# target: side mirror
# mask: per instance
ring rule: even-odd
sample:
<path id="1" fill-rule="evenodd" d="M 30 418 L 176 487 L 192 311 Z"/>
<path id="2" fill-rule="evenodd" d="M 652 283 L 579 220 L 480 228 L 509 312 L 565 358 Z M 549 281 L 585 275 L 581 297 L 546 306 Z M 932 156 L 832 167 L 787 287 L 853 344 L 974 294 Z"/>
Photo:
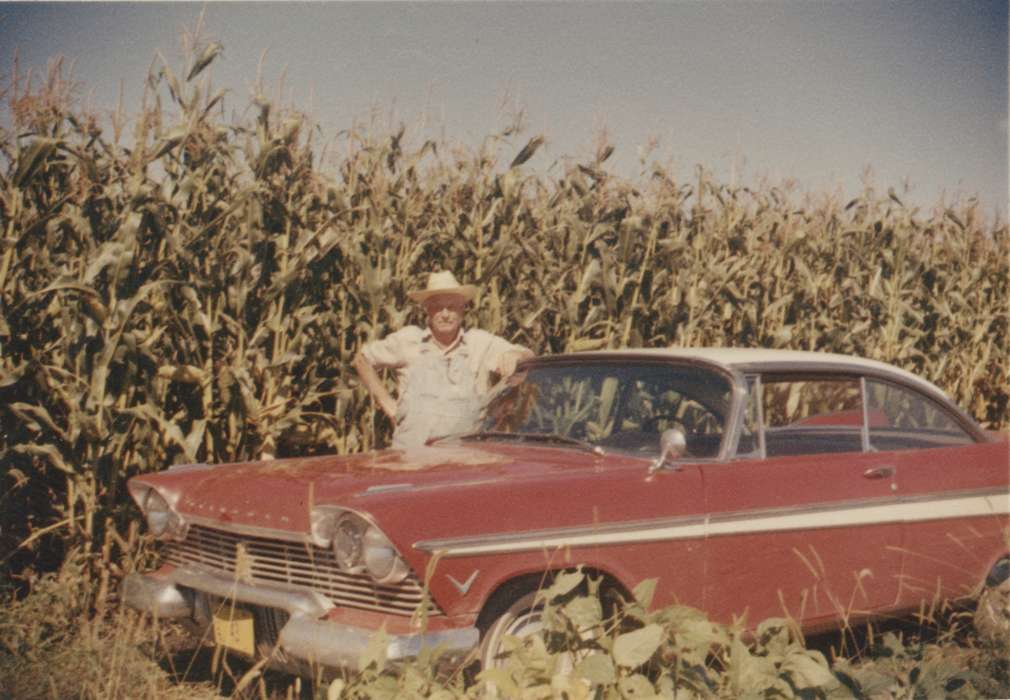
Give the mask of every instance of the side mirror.
<path id="1" fill-rule="evenodd" d="M 669 463 L 675 461 L 681 457 L 686 453 L 687 442 L 685 432 L 680 428 L 670 428 L 663 431 L 660 438 L 660 456 L 650 465 L 649 472 L 650 476 L 666 466 Z"/>

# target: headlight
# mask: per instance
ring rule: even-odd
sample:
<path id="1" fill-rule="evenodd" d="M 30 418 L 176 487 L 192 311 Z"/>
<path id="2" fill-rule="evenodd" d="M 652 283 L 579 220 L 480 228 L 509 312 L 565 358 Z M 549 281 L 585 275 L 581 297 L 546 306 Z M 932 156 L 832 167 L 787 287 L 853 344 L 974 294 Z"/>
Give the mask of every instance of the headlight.
<path id="1" fill-rule="evenodd" d="M 336 561 L 341 570 L 351 573 L 365 571 L 380 584 L 396 583 L 403 580 L 409 573 L 409 569 L 392 544 L 379 530 L 364 519 L 352 513 L 345 513 L 334 523 L 332 531 L 332 546 Z"/>
<path id="2" fill-rule="evenodd" d="M 155 488 L 147 488 L 138 501 L 147 521 L 148 527 L 152 535 L 159 539 L 184 539 L 186 534 L 186 525 L 182 519 L 171 507 L 165 498 Z"/>
<path id="3" fill-rule="evenodd" d="M 363 544 L 363 555 L 365 567 L 371 576 L 379 583 L 396 583 L 403 580 L 408 572 L 407 566 L 397 553 L 395 548 L 378 529 L 371 527 L 365 533 Z"/>
<path id="4" fill-rule="evenodd" d="M 148 524 L 149 530 L 155 537 L 159 538 L 169 531 L 174 515 L 165 499 L 155 489 L 149 489 L 143 507 Z"/>
<path id="5" fill-rule="evenodd" d="M 340 518 L 334 527 L 332 544 L 335 557 L 338 565 L 342 570 L 353 573 L 360 572 L 363 566 L 362 553 L 363 546 L 362 542 L 365 532 L 368 526 L 366 522 L 353 515 L 347 514 Z"/>

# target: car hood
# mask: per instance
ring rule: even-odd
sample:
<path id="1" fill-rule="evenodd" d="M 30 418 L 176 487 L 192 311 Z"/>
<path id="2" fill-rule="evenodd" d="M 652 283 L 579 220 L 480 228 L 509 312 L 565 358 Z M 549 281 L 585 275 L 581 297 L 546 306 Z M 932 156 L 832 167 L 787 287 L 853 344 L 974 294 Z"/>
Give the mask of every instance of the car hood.
<path id="1" fill-rule="evenodd" d="M 506 499 L 528 489 L 532 482 L 540 492 L 547 483 L 582 478 L 585 472 L 602 469 L 602 457 L 580 449 L 492 443 L 454 443 L 407 450 L 387 450 L 356 455 L 285 459 L 215 466 L 190 465 L 132 479 L 132 485 L 152 486 L 162 493 L 180 514 L 200 521 L 308 532 L 312 508 L 321 505 L 343 506 L 379 518 L 389 510 L 399 521 L 407 510 L 412 511 L 411 517 L 420 518 L 450 490 L 480 492 L 482 502 L 490 492 L 500 491 Z M 607 455 L 607 469 L 625 463 L 644 467 L 641 459 Z"/>

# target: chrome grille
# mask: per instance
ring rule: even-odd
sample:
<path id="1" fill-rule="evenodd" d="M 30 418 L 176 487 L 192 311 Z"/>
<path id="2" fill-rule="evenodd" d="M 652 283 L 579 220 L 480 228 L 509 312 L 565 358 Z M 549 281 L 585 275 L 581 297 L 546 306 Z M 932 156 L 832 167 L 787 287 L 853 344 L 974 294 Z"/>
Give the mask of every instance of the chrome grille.
<path id="1" fill-rule="evenodd" d="M 416 576 L 411 574 L 401 583 L 389 585 L 377 585 L 367 573 L 350 574 L 339 570 L 332 549 L 260 537 L 241 535 L 202 526 L 190 526 L 186 541 L 167 543 L 163 550 L 164 562 L 178 566 L 196 566 L 232 576 L 237 575 L 238 546 L 242 545 L 247 553 L 248 575 L 252 582 L 286 585 L 315 591 L 329 598 L 336 606 L 402 615 L 412 615 L 423 601 L 422 587 Z M 428 615 L 438 615 L 442 612 L 429 600 Z"/>

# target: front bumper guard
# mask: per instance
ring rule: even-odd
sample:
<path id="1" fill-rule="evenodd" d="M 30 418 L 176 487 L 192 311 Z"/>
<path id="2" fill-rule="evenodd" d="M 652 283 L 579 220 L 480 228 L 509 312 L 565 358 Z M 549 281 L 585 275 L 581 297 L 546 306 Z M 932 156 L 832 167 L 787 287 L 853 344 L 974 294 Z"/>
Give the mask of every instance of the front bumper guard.
<path id="1" fill-rule="evenodd" d="M 181 567 L 166 573 L 130 574 L 123 580 L 122 601 L 131 607 L 162 618 L 193 618 L 196 606 L 195 591 L 252 605 L 284 610 L 291 616 L 279 633 L 278 646 L 285 655 L 311 665 L 356 669 L 362 654 L 379 631 L 318 619 L 334 607 L 331 601 L 317 593 L 250 584 L 204 571 Z M 440 648 L 449 659 L 460 659 L 476 647 L 479 640 L 479 633 L 475 626 L 451 630 L 409 634 L 386 634 L 386 660 L 393 663 L 414 658 L 425 648 Z"/>

